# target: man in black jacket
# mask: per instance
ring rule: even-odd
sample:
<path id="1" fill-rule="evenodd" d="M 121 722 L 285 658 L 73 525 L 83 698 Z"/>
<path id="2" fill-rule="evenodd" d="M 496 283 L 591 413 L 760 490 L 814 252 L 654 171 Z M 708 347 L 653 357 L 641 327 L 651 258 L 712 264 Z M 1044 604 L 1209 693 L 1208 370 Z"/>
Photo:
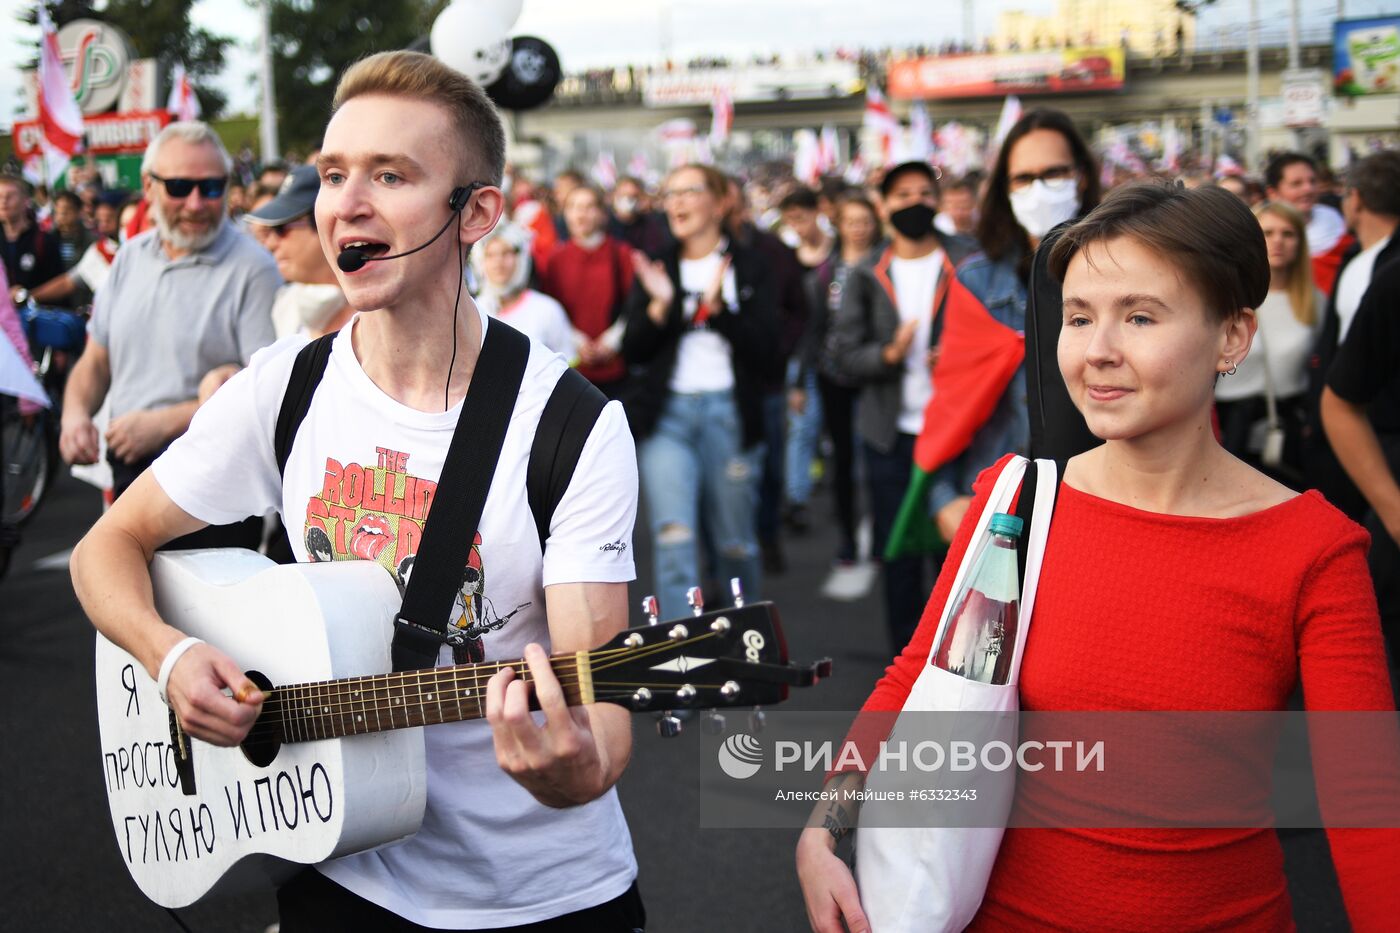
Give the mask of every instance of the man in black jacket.
<path id="1" fill-rule="evenodd" d="M 1328 500 L 1358 522 L 1363 519 L 1368 511 L 1367 499 L 1334 453 L 1324 432 L 1320 406 L 1324 388 L 1341 346 L 1375 278 L 1388 266 L 1400 258 L 1400 239 L 1394 235 L 1400 220 L 1400 151 L 1377 153 L 1358 162 L 1348 173 L 1342 205 L 1343 213 L 1358 241 L 1344 257 L 1309 365 L 1308 426 L 1305 433 L 1304 460 L 1309 485 L 1321 490 Z"/>
<path id="2" fill-rule="evenodd" d="M 945 237 L 933 225 L 938 203 L 938 175 L 926 162 L 908 162 L 893 167 L 881 182 L 881 211 L 893 230 L 891 246 L 869 266 L 852 269 L 840 307 L 831 320 L 827 340 L 833 365 L 851 384 L 861 386 L 856 428 L 864 449 L 876 549 L 884 549 L 910 480 L 915 440 L 921 429 L 925 407 L 933 393 L 932 364 L 941 324 L 940 311 L 954 268 L 976 245 L 962 237 Z M 922 555 L 884 561 L 883 574 L 886 621 L 894 648 L 902 648 L 912 635 L 930 591 Z"/>

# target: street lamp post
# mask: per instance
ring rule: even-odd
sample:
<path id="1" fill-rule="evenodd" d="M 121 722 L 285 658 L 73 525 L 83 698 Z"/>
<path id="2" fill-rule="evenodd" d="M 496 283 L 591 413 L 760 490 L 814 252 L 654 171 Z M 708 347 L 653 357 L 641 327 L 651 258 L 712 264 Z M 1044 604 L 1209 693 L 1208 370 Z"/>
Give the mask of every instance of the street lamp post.
<path id="1" fill-rule="evenodd" d="M 260 143 L 263 163 L 276 162 L 280 157 L 276 111 L 271 40 L 271 0 L 263 0 L 259 3 L 260 23 L 260 55 L 259 72 L 261 91 Z"/>

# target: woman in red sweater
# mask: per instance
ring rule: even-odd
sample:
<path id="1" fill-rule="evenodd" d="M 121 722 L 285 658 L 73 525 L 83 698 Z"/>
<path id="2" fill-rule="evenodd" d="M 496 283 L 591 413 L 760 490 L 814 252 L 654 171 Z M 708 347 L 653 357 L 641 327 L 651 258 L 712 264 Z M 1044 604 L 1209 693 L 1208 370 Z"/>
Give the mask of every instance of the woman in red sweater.
<path id="1" fill-rule="evenodd" d="M 580 372 L 613 399 L 619 395 L 627 370 L 619 353 L 623 333 L 619 312 L 634 279 L 630 246 L 605 232 L 607 218 L 601 192 L 591 186 L 581 185 L 566 194 L 562 207 L 570 238 L 554 247 L 540 272 L 541 289 L 563 305 L 574 328 L 586 338 L 579 346 Z"/>
<path id="2" fill-rule="evenodd" d="M 1022 710 L 1281 710 L 1300 679 L 1308 710 L 1393 710 L 1379 622 L 1365 560 L 1367 535 L 1314 491 L 1298 495 L 1225 452 L 1210 429 L 1213 388 L 1247 355 L 1270 279 L 1264 239 L 1250 211 L 1225 191 L 1144 184 L 1121 189 L 1062 237 L 1050 256 L 1050 269 L 1065 285 L 1058 359 L 1070 395 L 1102 445 L 1068 461 L 1048 541 L 1020 677 Z M 1277 835 L 1266 829 L 1012 829 L 1007 830 L 973 930 L 1166 931 L 1289 931 L 1294 926 Z M 1327 832 L 1344 899 L 1355 931 L 1395 929 L 1400 912 L 1400 830 L 1334 829 Z M 851 873 L 833 851 L 851 818 L 825 803 L 798 843 L 797 866 L 814 931 L 868 930 Z M 899 711 L 924 664 L 953 578 L 1002 462 L 983 474 L 915 637 L 887 671 L 864 706 L 867 711 Z M 1112 664 L 1102 660 L 1111 640 Z"/>

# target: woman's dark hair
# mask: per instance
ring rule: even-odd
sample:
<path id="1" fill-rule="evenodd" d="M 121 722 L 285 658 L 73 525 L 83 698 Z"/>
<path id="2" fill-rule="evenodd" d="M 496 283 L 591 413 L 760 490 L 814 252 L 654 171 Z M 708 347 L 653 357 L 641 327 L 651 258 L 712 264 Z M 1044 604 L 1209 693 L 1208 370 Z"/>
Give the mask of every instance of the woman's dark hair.
<path id="1" fill-rule="evenodd" d="M 781 212 L 793 209 L 816 211 L 819 207 L 818 196 L 816 192 L 804 186 L 798 186 L 789 191 L 781 200 L 779 204 L 779 211 Z"/>
<path id="2" fill-rule="evenodd" d="M 976 237 L 982 250 L 993 260 L 1000 260 L 1019 251 L 1018 271 L 1023 280 L 1027 280 L 1033 254 L 1028 236 L 1016 220 L 1009 199 L 1009 155 L 1018 141 L 1035 130 L 1051 130 L 1057 132 L 1065 139 L 1083 186 L 1081 198 L 1081 214 L 1089 212 L 1098 205 L 1101 195 L 1098 164 L 1085 141 L 1070 118 L 1061 111 L 1047 108 L 1038 108 L 1028 112 L 1011 128 L 1001 146 L 981 205 Z"/>
<path id="3" fill-rule="evenodd" d="M 1258 309 L 1268 294 L 1271 276 L 1266 245 L 1259 221 L 1243 202 L 1225 189 L 1213 186 L 1190 189 L 1172 182 L 1150 181 L 1125 186 L 1111 192 L 1100 206 L 1064 232 L 1049 252 L 1048 272 L 1061 283 L 1072 259 L 1088 246 L 1127 236 L 1172 263 L 1181 275 L 1200 294 L 1208 311 L 1218 322 L 1236 316 L 1241 308 Z"/>

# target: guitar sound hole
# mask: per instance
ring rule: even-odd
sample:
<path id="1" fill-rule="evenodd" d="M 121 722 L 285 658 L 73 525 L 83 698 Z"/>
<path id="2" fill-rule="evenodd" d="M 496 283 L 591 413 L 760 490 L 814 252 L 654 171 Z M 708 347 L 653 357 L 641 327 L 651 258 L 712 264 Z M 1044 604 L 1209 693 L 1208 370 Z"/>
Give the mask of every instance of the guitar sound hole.
<path id="1" fill-rule="evenodd" d="M 266 767 L 274 760 L 280 748 L 280 742 L 275 729 L 260 729 L 259 727 L 269 715 L 270 711 L 275 712 L 279 705 L 275 700 L 271 703 L 265 703 L 261 714 L 241 747 L 245 756 L 250 762 L 259 767 Z M 247 671 L 247 676 L 265 693 L 272 689 L 271 681 L 259 671 Z"/>

